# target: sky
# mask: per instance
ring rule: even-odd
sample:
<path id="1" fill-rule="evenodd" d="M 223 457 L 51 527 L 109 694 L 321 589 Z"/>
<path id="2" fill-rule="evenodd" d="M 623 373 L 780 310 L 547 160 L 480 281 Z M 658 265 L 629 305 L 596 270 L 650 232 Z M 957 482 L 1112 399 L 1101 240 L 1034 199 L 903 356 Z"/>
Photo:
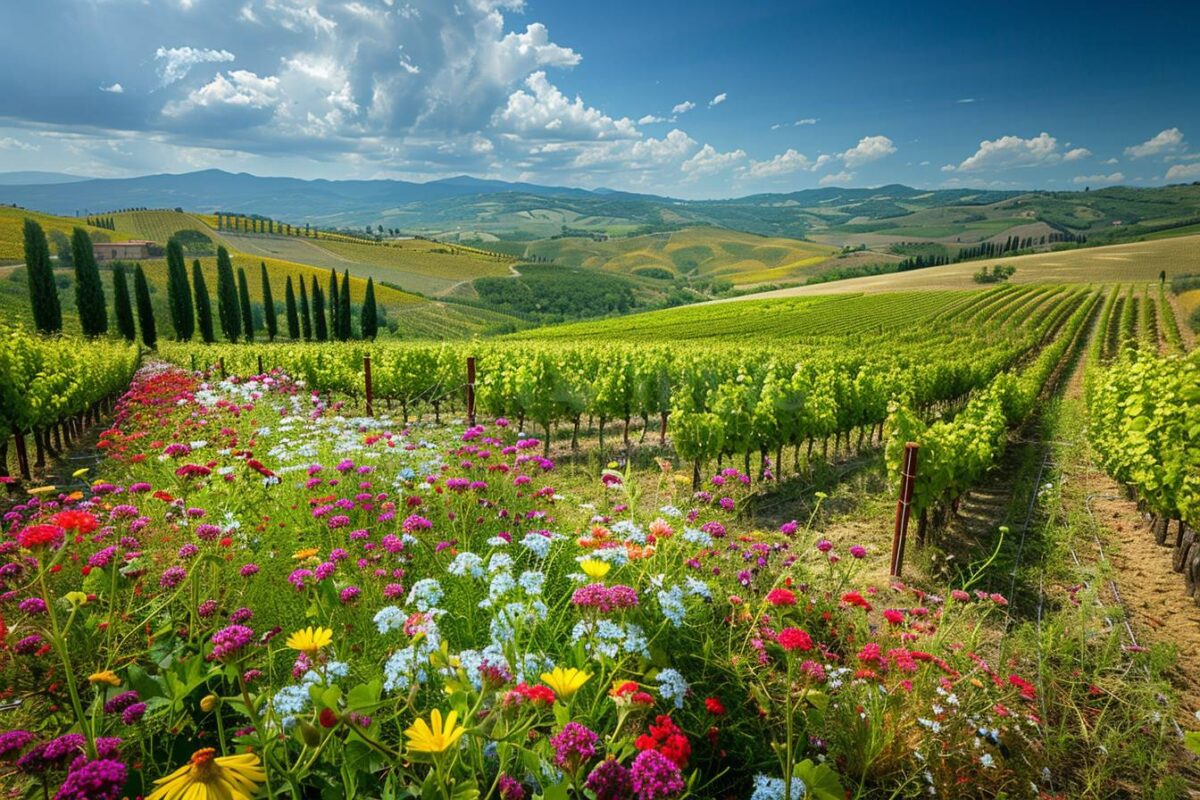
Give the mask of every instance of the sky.
<path id="1" fill-rule="evenodd" d="M 301 178 L 394 178 L 423 181 L 461 174 L 555 185 L 610 188 L 688 198 L 716 198 L 829 186 L 971 187 L 1065 189 L 1111 185 L 1151 186 L 1200 180 L 1200 2 L 814 2 L 623 0 L 6 0 L 0 15 L 0 171 L 47 170 L 102 178 L 213 168 Z"/>

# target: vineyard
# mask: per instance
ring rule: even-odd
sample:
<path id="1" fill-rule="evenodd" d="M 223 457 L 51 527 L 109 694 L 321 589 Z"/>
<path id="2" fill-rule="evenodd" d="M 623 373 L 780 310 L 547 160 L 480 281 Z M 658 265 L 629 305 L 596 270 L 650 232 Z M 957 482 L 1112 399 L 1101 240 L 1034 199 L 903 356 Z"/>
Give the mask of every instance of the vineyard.
<path id="1" fill-rule="evenodd" d="M 0 674 L 15 709 L 0 740 L 0 776 L 32 792 L 169 797 L 218 774 L 248 798 L 306 798 L 326 787 L 343 797 L 654 798 L 1032 797 L 1181 796 L 1193 770 L 1184 743 L 1190 710 L 1176 697 L 1169 645 L 1149 645 L 1111 623 L 1121 604 L 1101 593 L 1103 566 L 1049 556 L 1045 535 L 1073 554 L 1086 552 L 1069 527 L 1075 495 L 1053 461 L 1072 457 L 1050 441 L 1086 435 L 1100 465 L 1154 517 L 1142 535 L 1163 545 L 1161 569 L 1183 572 L 1189 593 L 1200 583 L 1199 501 L 1200 360 L 1189 354 L 1164 287 L 1128 283 L 1104 287 L 1022 285 L 967 292 L 894 293 L 720 303 L 466 342 L 162 343 L 152 355 L 108 340 L 47 339 L 6 327 L 0 359 L 0 423 L 14 432 L 10 489 L 22 488 L 7 513 Z M 902 579 L 888 562 L 906 444 L 918 444 L 910 508 L 914 528 Z M 98 437 L 96 471 L 66 469 L 44 487 L 35 479 L 89 437 Z M 1012 499 L 979 521 L 981 493 L 999 480 Z M 1061 409 L 1086 408 L 1086 422 L 1073 429 Z M 1040 469 L 1017 467 L 1036 453 Z"/>

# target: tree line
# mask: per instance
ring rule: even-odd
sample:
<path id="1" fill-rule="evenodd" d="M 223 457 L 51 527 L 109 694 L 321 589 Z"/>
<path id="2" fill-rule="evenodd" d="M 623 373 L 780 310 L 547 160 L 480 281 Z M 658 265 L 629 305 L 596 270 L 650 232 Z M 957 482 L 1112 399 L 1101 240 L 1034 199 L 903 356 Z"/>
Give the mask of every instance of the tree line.
<path id="1" fill-rule="evenodd" d="M 173 237 L 167 244 L 167 305 L 175 341 L 190 341 L 195 337 L 208 344 L 217 341 L 217 329 L 228 342 L 254 341 L 256 327 L 245 269 L 235 270 L 226 247 L 217 247 L 216 317 L 200 260 L 192 260 L 190 281 L 181 243 Z M 331 269 L 326 292 L 315 275 L 309 280 L 287 276 L 283 309 L 287 337 L 294 340 L 346 341 L 354 337 L 348 269 L 339 279 L 336 271 Z M 62 331 L 62 312 L 47 238 L 39 222 L 26 218 L 23 231 L 28 284 L 35 327 L 40 333 L 55 334 Z M 96 337 L 108 334 L 109 322 L 105 291 L 88 232 L 76 227 L 71 236 L 71 260 L 74 271 L 75 300 L 84 336 Z M 113 311 L 117 333 L 133 342 L 139 329 L 145 346 L 155 348 L 158 335 L 147 279 L 140 263 L 133 264 L 133 300 L 131 304 L 126 263 L 114 262 L 112 270 Z M 265 262 L 260 262 L 263 326 L 270 342 L 280 335 L 279 314 Z M 379 316 L 373 280 L 369 276 L 359 316 L 360 337 L 373 340 L 378 334 Z"/>

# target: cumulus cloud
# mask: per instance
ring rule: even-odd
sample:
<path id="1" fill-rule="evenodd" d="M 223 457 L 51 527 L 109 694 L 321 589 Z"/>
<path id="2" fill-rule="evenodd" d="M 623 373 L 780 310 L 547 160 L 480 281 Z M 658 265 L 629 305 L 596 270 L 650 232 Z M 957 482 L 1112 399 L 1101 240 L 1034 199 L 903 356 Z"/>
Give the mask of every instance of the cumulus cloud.
<path id="1" fill-rule="evenodd" d="M 1043 131 L 1039 136 L 1026 139 L 1013 135 L 1004 136 L 993 140 L 985 140 L 981 142 L 977 151 L 958 165 L 956 169 L 964 171 L 999 169 L 1042 165 L 1059 161 L 1062 157 L 1058 152 L 1058 140 Z"/>
<path id="2" fill-rule="evenodd" d="M 635 138 L 640 135 L 632 121 L 627 118 L 614 119 L 594 108 L 588 107 L 578 95 L 571 101 L 549 81 L 544 71 L 538 71 L 529 76 L 524 83 L 529 92 L 522 89 L 511 94 L 505 107 L 496 113 L 494 122 L 497 128 L 538 136 L 550 136 L 556 138 Z"/>
<path id="3" fill-rule="evenodd" d="M 681 165 L 681 171 L 695 177 L 714 174 L 729 169 L 747 157 L 742 149 L 721 153 L 709 144 L 705 144 L 698 152 Z"/>
<path id="4" fill-rule="evenodd" d="M 1186 164 L 1173 164 L 1167 171 L 1165 176 L 1168 181 L 1185 181 L 1200 180 L 1200 161 Z"/>
<path id="5" fill-rule="evenodd" d="M 666 118 L 657 116 L 651 114 L 647 114 L 637 120 L 637 125 L 645 125 L 662 123 L 670 121 Z"/>
<path id="6" fill-rule="evenodd" d="M 691 101 L 684 101 L 677 104 L 672 108 L 672 115 L 681 115 L 695 108 L 696 104 Z"/>
<path id="7" fill-rule="evenodd" d="M 1092 152 L 1086 148 L 1072 148 L 1066 152 L 1063 157 L 1063 161 L 1072 161 L 1084 159 L 1091 156 Z"/>
<path id="8" fill-rule="evenodd" d="M 815 163 L 803 154 L 790 148 L 784 152 L 766 161 L 751 161 L 747 171 L 748 176 L 752 178 L 769 178 L 787 174 L 802 170 L 812 170 Z"/>
<path id="9" fill-rule="evenodd" d="M 121 83 L 115 82 L 108 86 L 102 85 L 98 89 L 103 92 L 118 94 L 124 93 L 124 88 Z"/>
<path id="10" fill-rule="evenodd" d="M 190 93 L 184 100 L 166 105 L 163 113 L 170 117 L 180 117 L 196 110 L 229 107 L 249 109 L 260 109 L 269 108 L 279 101 L 279 78 L 274 76 L 261 77 L 250 71 L 234 70 L 227 75 L 219 73 L 208 83 Z"/>
<path id="11" fill-rule="evenodd" d="M 1183 133 L 1177 128 L 1173 127 L 1162 131 L 1151 138 L 1140 144 L 1125 148 L 1125 155 L 1135 159 L 1177 152 L 1186 148 Z"/>
<path id="12" fill-rule="evenodd" d="M 1077 176 L 1072 179 L 1075 184 L 1113 184 L 1121 182 L 1125 180 L 1125 175 L 1118 171 L 1107 175 L 1101 174 L 1086 176 Z"/>
<path id="13" fill-rule="evenodd" d="M 880 135 L 863 137 L 854 147 L 847 150 L 840 155 L 846 166 L 852 169 L 895 153 L 897 149 L 890 138 Z"/>
<path id="14" fill-rule="evenodd" d="M 33 152 L 39 150 L 38 146 L 17 139 L 13 137 L 0 137 L 0 149 L 9 150 L 17 150 L 29 152 Z"/>
<path id="15" fill-rule="evenodd" d="M 166 87 L 185 78 L 193 67 L 200 64 L 230 62 L 235 60 L 235 55 L 227 50 L 194 48 L 189 46 L 182 47 L 159 47 L 153 55 L 159 63 L 160 87 Z"/>
<path id="16" fill-rule="evenodd" d="M 836 184 L 844 184 L 853 181 L 854 177 L 854 173 L 847 171 L 828 174 L 822 177 L 818 182 L 820 185 L 825 186 Z"/>
<path id="17" fill-rule="evenodd" d="M 708 104 L 709 108 L 714 107 L 724 102 L 727 98 L 727 94 L 723 92 L 716 95 L 710 100 Z"/>

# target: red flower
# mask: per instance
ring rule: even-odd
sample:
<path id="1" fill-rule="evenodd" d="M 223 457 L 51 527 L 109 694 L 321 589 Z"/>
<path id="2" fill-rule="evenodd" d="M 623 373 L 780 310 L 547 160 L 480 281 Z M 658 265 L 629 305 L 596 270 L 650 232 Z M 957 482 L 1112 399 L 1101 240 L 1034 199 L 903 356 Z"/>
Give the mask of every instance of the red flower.
<path id="1" fill-rule="evenodd" d="M 709 697 L 705 699 L 705 706 L 709 713 L 715 716 L 721 716 L 726 713 L 726 709 L 718 698 L 714 697 Z"/>
<path id="2" fill-rule="evenodd" d="M 769 604 L 776 607 L 785 606 L 794 606 L 796 603 L 796 596 L 794 592 L 783 588 L 774 588 L 767 594 L 766 599 Z"/>
<path id="3" fill-rule="evenodd" d="M 883 612 L 884 620 L 893 625 L 899 625 L 903 623 L 905 619 L 904 612 L 896 609 L 888 609 Z"/>
<path id="4" fill-rule="evenodd" d="M 777 641 L 786 651 L 790 652 L 798 650 L 803 651 L 808 651 L 812 649 L 813 645 L 812 639 L 808 633 L 798 628 L 790 627 L 782 630 L 777 637 Z"/>
<path id="5" fill-rule="evenodd" d="M 332 709 L 325 707 L 320 711 L 318 719 L 322 727 L 329 729 L 336 727 L 340 721 L 338 715 Z"/>
<path id="6" fill-rule="evenodd" d="M 17 535 L 17 541 L 21 547 L 32 550 L 41 548 L 46 546 L 57 547 L 62 543 L 65 533 L 63 528 L 57 525 L 41 524 L 26 527 Z"/>
<path id="7" fill-rule="evenodd" d="M 872 611 L 872 606 L 859 592 L 850 592 L 842 596 L 842 602 L 848 605 L 857 606 L 862 608 L 867 611 Z"/>
<path id="8" fill-rule="evenodd" d="M 654 723 L 649 726 L 649 733 L 639 736 L 634 743 L 639 751 L 656 750 L 674 763 L 681 769 L 685 767 L 691 755 L 691 748 L 688 739 L 668 715 L 659 715 Z"/>
<path id="9" fill-rule="evenodd" d="M 75 531 L 80 534 L 89 534 L 98 527 L 98 521 L 94 515 L 88 512 L 79 510 L 68 510 L 60 512 L 52 517 L 50 521 L 66 530 Z"/>

